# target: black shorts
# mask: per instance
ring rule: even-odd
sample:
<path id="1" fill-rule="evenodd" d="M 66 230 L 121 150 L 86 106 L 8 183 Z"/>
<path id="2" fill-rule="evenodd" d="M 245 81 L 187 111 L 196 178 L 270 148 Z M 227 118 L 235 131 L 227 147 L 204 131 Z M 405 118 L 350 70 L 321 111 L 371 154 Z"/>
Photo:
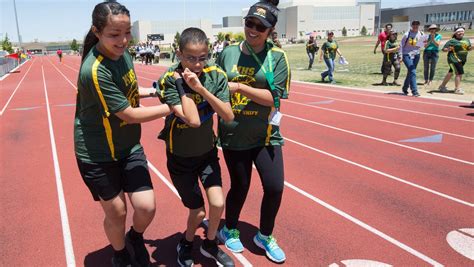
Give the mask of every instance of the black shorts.
<path id="1" fill-rule="evenodd" d="M 203 155 L 195 157 L 180 157 L 167 152 L 167 165 L 171 178 L 171 179 L 179 194 L 185 207 L 192 209 L 197 209 L 204 206 L 204 201 L 198 181 L 199 177 L 202 184 L 205 189 L 215 186 L 222 187 L 221 172 L 218 155 L 217 154 L 217 148 L 215 148 Z"/>
<path id="2" fill-rule="evenodd" d="M 148 169 L 146 157 L 143 148 L 141 148 L 125 158 L 115 162 L 109 162 L 91 163 L 83 162 L 77 159 L 77 163 L 82 177 L 85 183 L 89 189 L 95 201 L 99 201 L 101 199 L 106 201 L 114 198 L 122 191 L 127 193 L 144 191 L 153 189 L 150 175 Z"/>
<path id="3" fill-rule="evenodd" d="M 449 73 L 453 73 L 453 72 L 457 75 L 463 75 L 464 73 L 464 68 L 465 62 L 459 62 L 455 63 L 449 63 L 450 69 L 449 68 Z"/>

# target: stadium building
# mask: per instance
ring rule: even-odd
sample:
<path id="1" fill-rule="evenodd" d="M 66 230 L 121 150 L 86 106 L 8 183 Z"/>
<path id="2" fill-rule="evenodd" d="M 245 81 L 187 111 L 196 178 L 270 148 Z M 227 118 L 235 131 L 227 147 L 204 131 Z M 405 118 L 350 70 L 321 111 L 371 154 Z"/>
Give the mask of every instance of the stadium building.
<path id="1" fill-rule="evenodd" d="M 394 25 L 394 29 L 398 31 L 405 31 L 409 29 L 411 21 L 416 20 L 420 21 L 422 26 L 426 28 L 433 24 L 439 25 L 442 30 L 451 30 L 457 26 L 461 25 L 467 28 L 472 28 L 474 16 L 474 1 L 469 2 L 448 4 L 426 4 L 422 6 L 418 6 L 394 9 L 382 9 L 382 24 L 392 23 Z"/>

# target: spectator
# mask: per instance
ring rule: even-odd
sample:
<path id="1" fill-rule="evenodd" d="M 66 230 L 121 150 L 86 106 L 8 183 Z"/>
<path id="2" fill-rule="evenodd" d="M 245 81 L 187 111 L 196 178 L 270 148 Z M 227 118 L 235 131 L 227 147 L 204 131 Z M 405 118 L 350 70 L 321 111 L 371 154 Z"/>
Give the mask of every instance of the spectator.
<path id="1" fill-rule="evenodd" d="M 385 27 L 384 31 L 379 34 L 374 50 L 374 54 L 376 54 L 377 49 L 380 44 L 381 46 L 381 50 L 382 54 L 384 51 L 384 47 L 393 26 L 389 23 L 390 24 L 386 24 Z M 384 61 L 382 63 L 381 69 L 381 73 L 383 73 L 383 69 Z"/>
<path id="2" fill-rule="evenodd" d="M 431 24 L 428 29 L 430 33 L 427 37 L 423 47 L 425 47 L 423 55 L 424 65 L 424 75 L 425 85 L 431 85 L 433 79 L 435 74 L 436 65 L 439 57 L 439 47 L 442 36 L 437 33 L 439 29 L 436 24 Z"/>
<path id="3" fill-rule="evenodd" d="M 317 45 L 317 43 L 313 35 L 311 35 L 306 45 L 306 51 L 309 59 L 309 63 L 308 70 L 311 70 L 314 60 L 315 53 L 317 53 L 319 49 L 319 48 Z"/>
<path id="4" fill-rule="evenodd" d="M 230 40 L 230 34 L 226 34 L 224 40 L 223 45 L 223 49 L 224 49 L 228 46 L 229 46 L 231 41 Z"/>
<path id="5" fill-rule="evenodd" d="M 321 73 L 321 76 L 322 82 L 325 82 L 325 78 L 328 77 L 331 84 L 335 84 L 336 83 L 334 79 L 333 78 L 333 73 L 335 69 L 335 62 L 336 54 L 340 54 L 338 55 L 342 57 L 342 55 L 338 47 L 337 43 L 334 39 L 334 33 L 329 31 L 328 35 L 327 40 L 322 46 L 320 54 L 320 58 L 319 60 L 321 63 L 323 56 L 326 65 L 328 69 L 325 72 Z"/>
<path id="6" fill-rule="evenodd" d="M 281 48 L 282 48 L 282 46 L 278 39 L 278 33 L 274 31 L 273 30 L 271 37 L 272 37 L 271 40 L 276 47 Z"/>
<path id="7" fill-rule="evenodd" d="M 398 54 L 400 46 L 397 40 L 397 33 L 394 31 L 390 31 L 389 37 L 384 46 L 384 61 L 383 78 L 382 85 L 388 85 L 386 81 L 388 76 L 391 72 L 392 66 L 394 67 L 395 71 L 394 76 L 394 80 L 392 85 L 400 86 L 397 81 L 400 71 L 400 64 Z"/>
<path id="8" fill-rule="evenodd" d="M 404 34 L 400 44 L 400 54 L 405 65 L 407 69 L 407 75 L 402 88 L 404 94 L 408 96 L 408 88 L 410 88 L 413 96 L 419 97 L 420 95 L 417 89 L 416 74 L 416 69 L 419 62 L 420 56 L 420 41 L 423 37 L 423 33 L 419 31 L 420 22 L 415 20 L 411 24 L 411 30 Z"/>
<path id="9" fill-rule="evenodd" d="M 174 63 L 176 57 L 177 47 L 176 43 L 173 43 L 171 49 L 172 56 L 171 59 L 172 63 Z"/>
<path id="10" fill-rule="evenodd" d="M 157 63 L 158 65 L 160 58 L 160 49 L 159 45 L 155 45 L 154 50 L 154 63 Z"/>
<path id="11" fill-rule="evenodd" d="M 62 59 L 63 55 L 62 56 L 63 53 L 61 49 L 59 48 L 56 53 L 57 53 L 57 55 L 59 59 L 60 63 L 62 63 Z"/>
<path id="12" fill-rule="evenodd" d="M 448 52 L 448 63 L 450 68 L 443 81 L 439 88 L 440 92 L 448 92 L 446 86 L 452 76 L 453 72 L 455 73 L 455 88 L 454 93 L 459 94 L 464 94 L 464 91 L 460 88 L 461 84 L 462 76 L 464 73 L 464 66 L 467 60 L 468 51 L 472 50 L 472 46 L 469 39 L 464 37 L 465 30 L 464 27 L 457 27 L 451 39 L 444 45 L 443 50 L 444 52 Z"/>

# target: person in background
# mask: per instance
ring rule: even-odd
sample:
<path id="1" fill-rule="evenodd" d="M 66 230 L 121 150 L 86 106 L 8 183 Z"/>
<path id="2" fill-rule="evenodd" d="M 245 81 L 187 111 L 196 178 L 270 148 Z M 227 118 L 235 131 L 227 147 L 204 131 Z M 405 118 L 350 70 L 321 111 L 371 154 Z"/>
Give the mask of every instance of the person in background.
<path id="1" fill-rule="evenodd" d="M 425 85 L 431 85 L 435 74 L 436 66 L 439 56 L 439 48 L 442 37 L 441 34 L 438 34 L 439 29 L 436 24 L 431 24 L 428 29 L 430 33 L 427 37 L 424 44 L 424 51 L 423 55 L 424 65 L 424 75 Z"/>
<path id="2" fill-rule="evenodd" d="M 421 96 L 420 95 L 417 88 L 416 73 L 416 69 L 420 59 L 420 39 L 423 38 L 423 33 L 419 31 L 420 22 L 415 20 L 411 24 L 411 30 L 405 33 L 401 41 L 400 46 L 400 54 L 405 65 L 407 69 L 407 75 L 404 82 L 402 89 L 404 95 L 408 95 L 408 89 L 410 88 L 413 96 L 417 97 Z"/>
<path id="3" fill-rule="evenodd" d="M 306 50 L 309 60 L 308 70 L 311 70 L 314 62 L 315 52 L 316 54 L 319 49 L 319 48 L 317 45 L 317 43 L 313 35 L 310 35 L 309 39 L 306 45 Z"/>
<path id="4" fill-rule="evenodd" d="M 177 47 L 176 42 L 174 42 L 171 47 L 171 54 L 172 52 L 171 59 L 172 63 L 174 63 L 176 57 Z"/>
<path id="5" fill-rule="evenodd" d="M 231 35 L 227 33 L 224 38 L 224 41 L 222 45 L 223 45 L 223 49 L 224 49 L 231 44 L 230 36 Z"/>
<path id="6" fill-rule="evenodd" d="M 380 44 L 381 46 L 381 51 L 383 54 L 385 44 L 388 38 L 393 26 L 389 23 L 390 24 L 386 24 L 384 28 L 384 31 L 379 34 L 373 53 L 376 54 L 377 49 Z M 381 69 L 381 73 L 383 73 L 383 69 L 384 61 L 382 63 Z"/>
<path id="7" fill-rule="evenodd" d="M 384 46 L 384 63 L 383 78 L 382 85 L 388 85 L 386 81 L 388 76 L 391 72 L 392 66 L 393 66 L 395 70 L 394 75 L 394 80 L 392 85 L 400 86 L 397 81 L 400 71 L 400 63 L 398 55 L 399 50 L 400 46 L 397 40 L 397 32 L 391 30 L 389 37 Z"/>
<path id="8" fill-rule="evenodd" d="M 473 49 L 470 40 L 464 37 L 465 31 L 464 27 L 457 27 L 451 39 L 444 45 L 443 50 L 444 52 L 448 52 L 447 59 L 448 57 L 448 63 L 450 68 L 443 81 L 439 88 L 440 92 L 448 92 L 446 86 L 449 81 L 452 77 L 453 72 L 455 75 L 455 88 L 454 93 L 459 94 L 464 94 L 464 91 L 460 88 L 461 84 L 462 76 L 464 73 L 464 66 L 467 61 L 468 52 Z"/>
<path id="9" fill-rule="evenodd" d="M 278 33 L 275 31 L 273 31 L 271 35 L 271 40 L 276 47 L 281 48 L 282 48 L 282 46 L 278 39 Z"/>
<path id="10" fill-rule="evenodd" d="M 154 50 L 154 63 L 157 63 L 158 64 L 160 60 L 160 49 L 159 45 L 155 45 Z"/>
<path id="11" fill-rule="evenodd" d="M 63 53 L 61 49 L 58 49 L 57 52 L 56 52 L 59 59 L 60 64 L 62 61 Z"/>
<path id="12" fill-rule="evenodd" d="M 321 81 L 325 83 L 325 78 L 328 77 L 331 84 L 335 84 L 336 83 L 333 77 L 333 73 L 335 69 L 335 62 L 336 54 L 340 54 L 338 55 L 342 57 L 342 55 L 340 51 L 337 43 L 334 39 L 334 35 L 333 31 L 328 33 L 327 41 L 322 45 L 319 60 L 319 62 L 321 62 L 323 58 L 328 69 L 322 73 L 321 74 Z"/>

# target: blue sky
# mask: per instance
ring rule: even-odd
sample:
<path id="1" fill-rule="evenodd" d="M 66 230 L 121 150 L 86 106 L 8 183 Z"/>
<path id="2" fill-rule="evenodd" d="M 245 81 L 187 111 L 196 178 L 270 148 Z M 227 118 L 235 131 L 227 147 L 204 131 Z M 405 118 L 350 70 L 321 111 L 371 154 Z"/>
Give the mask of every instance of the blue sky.
<path id="1" fill-rule="evenodd" d="M 66 41 L 74 39 L 81 40 L 90 27 L 92 9 L 100 1 L 86 0 L 16 0 L 20 30 L 23 42 L 30 42 L 36 39 L 40 41 Z M 184 19 L 185 14 L 188 19 L 205 18 L 212 19 L 213 23 L 222 23 L 222 16 L 240 15 L 242 8 L 248 7 L 257 0 L 157 0 L 120 0 L 130 10 L 132 21 L 140 19 L 147 20 L 161 20 Z M 0 33 L 4 36 L 7 32 L 10 39 L 15 42 L 18 40 L 14 15 L 13 0 L 0 0 L 0 11 L 1 16 Z M 382 8 L 428 3 L 430 0 L 382 0 Z M 443 2 L 458 2 L 461 0 L 446 0 Z"/>

